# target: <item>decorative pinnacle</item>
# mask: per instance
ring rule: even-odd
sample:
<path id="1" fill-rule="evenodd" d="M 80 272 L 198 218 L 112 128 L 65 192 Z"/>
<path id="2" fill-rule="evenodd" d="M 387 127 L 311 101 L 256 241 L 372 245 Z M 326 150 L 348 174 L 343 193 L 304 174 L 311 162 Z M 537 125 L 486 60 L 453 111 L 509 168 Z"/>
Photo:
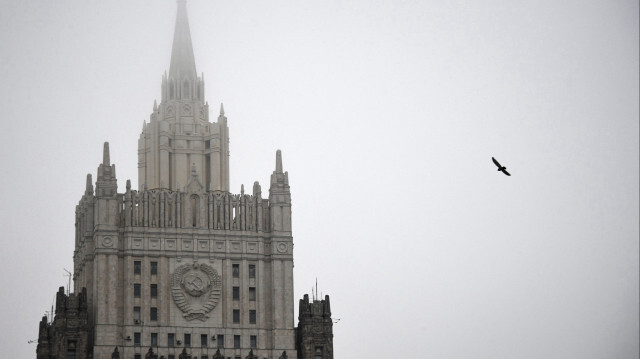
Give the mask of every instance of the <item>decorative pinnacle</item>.
<path id="1" fill-rule="evenodd" d="M 276 152 L 276 168 L 275 172 L 278 173 L 282 173 L 282 159 L 281 150 L 278 149 Z"/>
<path id="2" fill-rule="evenodd" d="M 224 116 L 225 114 L 223 103 L 221 103 L 220 110 L 220 116 Z"/>
<path id="3" fill-rule="evenodd" d="M 90 195 L 94 194 L 93 193 L 92 175 L 91 174 L 87 174 L 86 181 L 86 190 L 85 194 Z"/>
<path id="4" fill-rule="evenodd" d="M 110 159 L 109 148 L 109 144 L 108 142 L 104 142 L 103 151 L 103 164 L 106 166 L 110 166 Z"/>

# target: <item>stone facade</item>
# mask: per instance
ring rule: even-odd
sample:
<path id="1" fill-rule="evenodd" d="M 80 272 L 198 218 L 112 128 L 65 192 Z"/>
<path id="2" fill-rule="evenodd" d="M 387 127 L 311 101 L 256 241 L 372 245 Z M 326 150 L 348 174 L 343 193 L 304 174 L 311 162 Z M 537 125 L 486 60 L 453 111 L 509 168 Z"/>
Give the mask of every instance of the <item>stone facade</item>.
<path id="1" fill-rule="evenodd" d="M 169 73 L 162 77 L 161 104 L 155 103 L 149 120 L 144 122 L 138 145 L 139 188 L 133 189 L 128 179 L 124 192 L 118 192 L 115 164 L 111 163 L 109 144 L 105 143 L 94 186 L 91 173 L 87 175 L 85 191 L 76 208 L 76 226 L 73 279 L 75 288 L 82 288 L 82 293 L 58 298 L 63 303 L 82 302 L 83 321 L 68 321 L 57 313 L 52 325 L 42 319 L 37 359 L 59 358 L 71 343 L 76 346 L 76 358 L 213 358 L 297 358 L 293 290 L 293 242 L 291 228 L 291 198 L 288 175 L 283 169 L 281 151 L 276 152 L 275 167 L 270 180 L 268 197 L 263 197 L 261 185 L 256 181 L 248 194 L 242 185 L 239 195 L 229 192 L 229 131 L 223 106 L 215 122 L 210 122 L 208 104 L 204 99 L 204 81 L 196 72 L 185 1 L 179 0 Z M 85 333 L 82 340 L 72 335 L 77 332 Z M 66 325 L 66 331 L 54 329 Z"/>

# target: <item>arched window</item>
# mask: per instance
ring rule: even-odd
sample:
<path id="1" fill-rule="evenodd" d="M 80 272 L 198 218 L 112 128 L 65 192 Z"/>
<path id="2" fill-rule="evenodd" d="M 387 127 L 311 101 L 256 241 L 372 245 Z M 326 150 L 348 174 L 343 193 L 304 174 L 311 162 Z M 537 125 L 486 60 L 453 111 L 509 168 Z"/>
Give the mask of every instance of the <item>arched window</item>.
<path id="1" fill-rule="evenodd" d="M 197 226 L 198 213 L 199 205 L 198 206 L 199 198 L 198 196 L 194 194 L 190 198 L 192 222 L 192 226 L 195 227 Z"/>
<path id="2" fill-rule="evenodd" d="M 183 83 L 182 98 L 190 98 L 190 94 L 189 87 L 190 89 L 189 82 L 186 78 Z"/>

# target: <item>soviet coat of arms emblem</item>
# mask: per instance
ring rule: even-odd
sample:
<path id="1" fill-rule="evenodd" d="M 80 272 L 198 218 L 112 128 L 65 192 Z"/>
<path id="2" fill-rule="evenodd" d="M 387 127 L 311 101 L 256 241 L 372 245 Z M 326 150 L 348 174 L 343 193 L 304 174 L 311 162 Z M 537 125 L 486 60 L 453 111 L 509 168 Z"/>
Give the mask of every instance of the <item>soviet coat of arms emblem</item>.
<path id="1" fill-rule="evenodd" d="M 206 264 L 201 264 L 195 263 L 182 265 L 175 269 L 171 277 L 171 288 L 173 299 L 176 305 L 183 313 L 184 318 L 188 320 L 193 320 L 197 319 L 203 321 L 208 319 L 207 313 L 214 309 L 220 299 L 221 293 L 221 279 L 216 270 Z"/>

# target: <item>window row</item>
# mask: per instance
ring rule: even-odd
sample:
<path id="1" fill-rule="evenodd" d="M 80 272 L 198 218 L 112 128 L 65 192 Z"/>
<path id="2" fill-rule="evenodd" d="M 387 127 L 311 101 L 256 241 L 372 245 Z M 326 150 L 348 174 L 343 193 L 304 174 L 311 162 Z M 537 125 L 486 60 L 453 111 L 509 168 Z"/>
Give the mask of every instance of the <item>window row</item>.
<path id="1" fill-rule="evenodd" d="M 248 274 L 250 279 L 256 279 L 256 264 L 248 264 Z M 232 274 L 233 278 L 240 278 L 240 264 L 232 264 Z M 158 263 L 155 261 L 150 261 L 150 275 L 158 275 Z M 134 261 L 134 274 L 142 274 L 142 261 Z"/>
<path id="2" fill-rule="evenodd" d="M 190 347 L 192 346 L 190 333 L 185 333 L 183 338 L 184 342 L 183 342 L 176 338 L 175 333 L 168 333 L 167 338 L 167 347 Z M 215 341 L 217 343 L 213 347 L 220 348 L 225 348 L 224 343 L 225 340 L 224 335 L 211 336 L 211 341 Z M 150 333 L 150 347 L 158 347 L 158 333 Z M 204 334 L 200 334 L 200 347 L 204 348 L 209 347 L 208 339 L 208 335 Z M 237 349 L 241 348 L 241 335 L 233 335 L 233 348 Z M 134 332 L 134 345 L 138 347 L 142 345 L 140 332 Z M 249 342 L 250 348 L 257 348 L 257 335 L 250 335 Z"/>
<path id="3" fill-rule="evenodd" d="M 256 267 L 253 263 L 248 265 L 248 270 L 249 278 L 251 279 L 255 279 L 256 277 Z M 238 264 L 232 264 L 232 274 L 233 278 L 239 278 L 240 276 L 240 265 Z"/>
<path id="4" fill-rule="evenodd" d="M 134 261 L 134 274 L 142 274 L 142 261 Z M 150 261 L 150 274 L 153 275 L 157 275 L 158 271 L 158 264 L 156 261 L 152 261 L 151 263 Z"/>
<path id="5" fill-rule="evenodd" d="M 133 306 L 133 319 L 136 324 L 140 324 L 142 319 L 141 318 L 141 307 L 137 306 Z M 158 321 L 158 307 L 150 307 L 149 317 L 151 321 Z M 234 324 L 240 324 L 240 309 L 234 309 L 232 313 L 232 319 Z M 249 324 L 256 324 L 257 318 L 257 314 L 256 310 L 249 310 Z"/>
<path id="6" fill-rule="evenodd" d="M 256 301 L 256 288 L 254 287 L 249 287 L 248 293 L 249 297 L 249 301 Z M 232 291 L 233 293 L 233 300 L 240 300 L 240 287 L 236 286 L 234 286 Z"/>
<path id="7" fill-rule="evenodd" d="M 199 358 L 196 356 L 188 356 L 188 358 L 197 359 L 209 359 L 209 355 L 203 355 Z M 177 358 L 175 354 L 168 354 L 166 359 L 175 359 Z M 142 359 L 142 355 L 140 354 L 135 354 L 133 359 Z M 159 356 L 155 354 L 152 359 L 161 359 L 165 357 L 163 356 Z M 242 359 L 242 357 L 240 356 L 234 356 L 234 359 Z M 231 358 L 230 356 L 229 359 Z"/>
<path id="8" fill-rule="evenodd" d="M 138 324 L 141 322 L 141 307 L 137 306 L 133 306 L 133 318 L 135 323 Z M 149 313 L 151 322 L 152 321 L 157 321 L 158 319 L 158 308 L 156 307 L 150 307 L 150 311 Z"/>
<path id="9" fill-rule="evenodd" d="M 150 284 L 150 294 L 151 298 L 157 298 L 158 296 L 158 285 L 156 284 Z M 141 296 L 141 284 L 139 283 L 134 283 L 134 298 L 140 298 Z"/>

